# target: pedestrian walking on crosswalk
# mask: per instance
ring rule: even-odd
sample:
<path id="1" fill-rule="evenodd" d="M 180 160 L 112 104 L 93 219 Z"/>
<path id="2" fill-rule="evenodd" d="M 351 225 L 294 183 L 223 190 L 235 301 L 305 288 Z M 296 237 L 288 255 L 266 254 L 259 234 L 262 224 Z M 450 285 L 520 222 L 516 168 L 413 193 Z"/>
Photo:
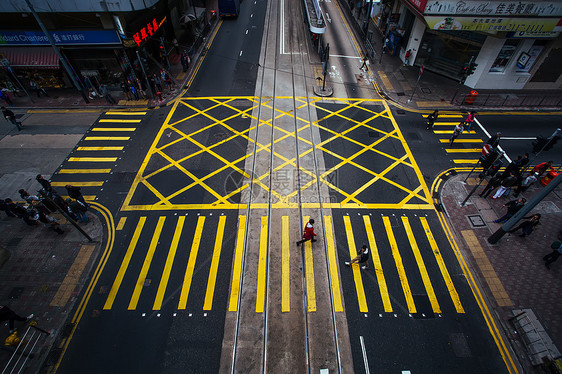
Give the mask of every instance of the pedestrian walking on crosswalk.
<path id="1" fill-rule="evenodd" d="M 437 119 L 439 114 L 439 110 L 435 110 L 434 112 L 428 115 L 427 120 L 427 130 L 428 130 L 434 127 L 434 124 Z"/>
<path id="2" fill-rule="evenodd" d="M 369 251 L 368 246 L 364 245 L 357 251 L 357 256 L 352 259 L 352 260 L 348 262 L 346 260 L 345 264 L 346 266 L 350 266 L 355 263 L 364 264 L 360 267 L 365 270 L 369 267 L 368 261 L 369 257 Z"/>
<path id="3" fill-rule="evenodd" d="M 470 131 L 472 124 L 475 120 L 476 111 L 471 111 L 464 122 L 465 123 L 467 127 L 466 130 L 469 131 Z"/>
<path id="4" fill-rule="evenodd" d="M 463 123 L 465 122 L 461 122 L 455 126 L 453 134 L 450 139 L 450 143 L 449 148 L 452 148 L 453 143 L 458 136 L 464 131 L 464 127 Z"/>
<path id="5" fill-rule="evenodd" d="M 316 242 L 316 239 L 313 238 L 317 235 L 314 232 L 314 226 L 313 228 L 314 223 L 314 219 L 310 219 L 305 226 L 304 231 L 302 236 L 302 240 L 296 242 L 297 246 L 302 244 L 303 243 L 308 240 L 311 240 L 311 242 Z"/>

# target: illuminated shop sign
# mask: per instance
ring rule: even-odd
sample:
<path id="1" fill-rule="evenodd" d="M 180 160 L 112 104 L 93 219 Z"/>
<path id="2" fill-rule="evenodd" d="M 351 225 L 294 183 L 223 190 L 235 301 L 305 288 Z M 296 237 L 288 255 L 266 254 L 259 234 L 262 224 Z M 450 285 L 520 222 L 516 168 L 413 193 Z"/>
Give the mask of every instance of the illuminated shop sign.
<path id="1" fill-rule="evenodd" d="M 165 22 L 166 18 L 165 16 L 159 23 L 155 18 L 144 27 L 139 30 L 139 31 L 132 36 L 137 45 L 138 46 L 145 41 L 155 33 L 162 25 Z"/>
<path id="2" fill-rule="evenodd" d="M 50 31 L 49 33 L 56 45 L 73 45 L 96 44 L 120 44 L 121 42 L 117 34 L 114 30 L 86 30 L 82 31 Z M 46 45 L 50 44 L 46 35 L 40 31 L 0 31 L 0 45 Z"/>
<path id="3" fill-rule="evenodd" d="M 479 17 L 442 17 L 426 16 L 425 19 L 429 28 L 436 30 L 464 30 L 490 32 L 547 32 L 558 31 L 557 24 L 561 22 L 561 19 L 515 18 Z"/>
<path id="4" fill-rule="evenodd" d="M 504 16 L 502 17 L 519 16 L 552 17 L 562 17 L 562 3 L 559 1 L 539 1 L 482 1 L 428 0 L 425 5 L 424 15 L 468 15 L 493 17 Z M 409 0 L 412 3 L 419 2 L 423 0 Z"/>

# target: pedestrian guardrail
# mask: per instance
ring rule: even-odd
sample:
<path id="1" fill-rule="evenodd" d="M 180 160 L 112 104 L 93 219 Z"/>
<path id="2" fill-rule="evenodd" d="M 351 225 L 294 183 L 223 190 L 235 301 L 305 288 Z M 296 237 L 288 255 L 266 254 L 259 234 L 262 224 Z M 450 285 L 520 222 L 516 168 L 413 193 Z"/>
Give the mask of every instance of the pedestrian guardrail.
<path id="1" fill-rule="evenodd" d="M 558 108 L 562 107 L 562 94 L 545 95 L 525 93 L 513 93 L 501 94 L 497 93 L 491 94 L 480 93 L 477 97 L 464 92 L 458 92 L 452 100 L 452 103 L 461 106 L 488 107 L 558 107 Z"/>
<path id="2" fill-rule="evenodd" d="M 46 339 L 50 334 L 50 333 L 36 326 L 36 322 L 31 322 L 27 327 L 24 334 L 21 338 L 17 335 L 17 331 L 8 338 L 2 347 L 3 349 L 13 353 L 3 369 L 2 374 L 13 373 L 24 373 L 28 366 L 29 360 L 33 358 L 37 352 L 35 350 L 41 339 Z"/>

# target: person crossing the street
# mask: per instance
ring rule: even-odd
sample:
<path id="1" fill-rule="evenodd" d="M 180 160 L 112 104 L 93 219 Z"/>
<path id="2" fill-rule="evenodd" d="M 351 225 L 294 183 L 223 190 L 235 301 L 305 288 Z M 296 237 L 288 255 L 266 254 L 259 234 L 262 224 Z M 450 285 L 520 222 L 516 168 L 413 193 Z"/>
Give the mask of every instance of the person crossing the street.
<path id="1" fill-rule="evenodd" d="M 365 270 L 369 268 L 369 262 L 368 264 L 369 254 L 369 249 L 367 245 L 363 245 L 357 252 L 357 256 L 355 257 L 350 261 L 346 261 L 345 264 L 346 266 L 350 266 L 355 263 L 362 264 L 361 269 Z"/>

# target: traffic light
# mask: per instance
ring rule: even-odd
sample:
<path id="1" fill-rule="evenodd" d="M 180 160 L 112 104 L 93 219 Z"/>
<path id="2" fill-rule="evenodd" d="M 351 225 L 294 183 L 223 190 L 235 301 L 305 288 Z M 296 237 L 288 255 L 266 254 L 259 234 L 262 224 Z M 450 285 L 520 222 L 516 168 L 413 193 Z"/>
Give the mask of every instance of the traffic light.
<path id="1" fill-rule="evenodd" d="M 542 136 L 537 136 L 535 141 L 532 142 L 533 150 L 532 150 L 534 154 L 538 153 L 539 152 L 546 146 L 549 141 L 549 139 Z"/>
<path id="2" fill-rule="evenodd" d="M 460 83 L 463 85 L 468 75 L 468 72 L 469 64 L 464 64 L 464 65 L 461 69 L 459 73 L 460 77 Z"/>
<path id="3" fill-rule="evenodd" d="M 544 146 L 544 150 L 547 151 L 551 149 L 557 143 L 560 138 L 560 136 L 552 136 L 548 141 L 548 143 Z"/>
<path id="4" fill-rule="evenodd" d="M 478 65 L 478 64 L 473 61 L 469 64 L 467 71 L 467 76 L 472 75 L 475 71 Z"/>

